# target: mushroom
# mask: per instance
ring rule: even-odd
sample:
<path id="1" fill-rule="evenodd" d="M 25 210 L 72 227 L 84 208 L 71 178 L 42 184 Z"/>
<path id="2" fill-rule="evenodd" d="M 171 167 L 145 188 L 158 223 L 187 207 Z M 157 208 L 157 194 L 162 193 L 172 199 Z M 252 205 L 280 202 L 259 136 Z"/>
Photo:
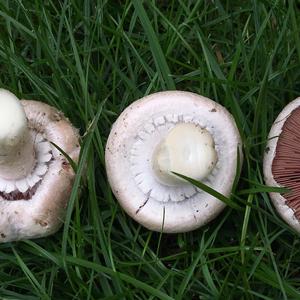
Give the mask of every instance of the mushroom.
<path id="1" fill-rule="evenodd" d="M 174 172 L 199 180 L 224 195 L 230 195 L 238 164 L 238 157 L 241 157 L 241 142 L 238 130 L 232 117 L 224 107 L 209 99 L 190 92 L 174 91 L 167 91 L 153 94 L 136 101 L 123 111 L 112 127 L 106 146 L 105 157 L 107 174 L 113 193 L 127 213 L 134 219 L 150 230 L 172 233 L 190 231 L 204 225 L 217 216 L 225 206 L 223 202 L 176 176 Z"/>
<path id="2" fill-rule="evenodd" d="M 41 237 L 51 234 L 58 230 L 63 221 L 75 174 L 66 157 L 55 147 L 51 143 L 56 145 L 69 155 L 72 160 L 77 161 L 80 149 L 77 131 L 63 115 L 60 111 L 44 103 L 28 100 L 20 100 L 8 90 L 0 89 L 0 212 L 0 242 L 4 242 Z"/>
<path id="3" fill-rule="evenodd" d="M 264 177 L 266 185 L 276 187 L 284 187 L 289 189 L 290 191 L 282 194 L 274 192 L 270 192 L 270 197 L 280 216 L 293 228 L 300 233 L 300 171 L 299 173 L 300 156 L 300 98 L 297 98 L 286 106 L 278 116 L 273 125 L 270 131 L 264 157 L 263 167 L 264 171 Z"/>

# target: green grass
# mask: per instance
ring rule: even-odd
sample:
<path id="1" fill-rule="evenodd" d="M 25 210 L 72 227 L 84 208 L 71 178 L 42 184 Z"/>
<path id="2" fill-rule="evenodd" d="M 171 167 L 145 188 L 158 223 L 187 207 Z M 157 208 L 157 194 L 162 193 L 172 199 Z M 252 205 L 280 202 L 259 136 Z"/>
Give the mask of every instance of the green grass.
<path id="1" fill-rule="evenodd" d="M 262 159 L 267 135 L 274 118 L 286 104 L 300 94 L 300 1 L 253 0 L 249 1 L 159 0 L 94 0 L 38 1 L 0 0 L 0 85 L 14 92 L 21 98 L 41 100 L 57 107 L 79 128 L 82 135 L 82 153 L 64 227 L 56 234 L 48 238 L 0 245 L 0 299 L 229 299 L 300 299 L 300 237 L 278 217 L 271 203 L 262 179 Z M 234 116 L 244 141 L 244 162 L 240 179 L 229 202 L 236 201 L 241 209 L 228 208 L 215 220 L 206 226 L 190 233 L 169 235 L 150 232 L 130 219 L 119 206 L 112 194 L 106 178 L 104 162 L 104 148 L 112 123 L 126 106 L 135 100 L 152 92 L 175 88 L 195 92 L 209 97 L 224 105 Z"/>

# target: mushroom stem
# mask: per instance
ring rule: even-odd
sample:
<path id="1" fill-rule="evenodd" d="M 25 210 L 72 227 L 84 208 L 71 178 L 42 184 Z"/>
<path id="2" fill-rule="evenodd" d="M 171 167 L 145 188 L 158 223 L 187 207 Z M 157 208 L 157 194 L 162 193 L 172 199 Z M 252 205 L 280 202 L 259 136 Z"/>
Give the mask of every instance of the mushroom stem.
<path id="1" fill-rule="evenodd" d="M 0 166 L 0 177 L 6 179 L 10 180 L 23 178 L 32 171 L 35 163 L 35 159 L 33 141 L 27 125 L 27 121 L 24 109 L 18 98 L 10 92 L 4 89 L 0 89 Z"/>
<path id="2" fill-rule="evenodd" d="M 191 123 L 180 123 L 173 128 L 156 148 L 154 152 L 152 161 L 154 171 L 159 181 L 160 181 L 164 184 L 172 186 L 182 184 L 184 181 L 172 173 L 173 172 L 179 173 L 197 180 L 201 180 L 207 177 L 211 173 L 217 162 L 217 153 L 214 147 L 214 141 L 212 135 L 205 129 Z"/>

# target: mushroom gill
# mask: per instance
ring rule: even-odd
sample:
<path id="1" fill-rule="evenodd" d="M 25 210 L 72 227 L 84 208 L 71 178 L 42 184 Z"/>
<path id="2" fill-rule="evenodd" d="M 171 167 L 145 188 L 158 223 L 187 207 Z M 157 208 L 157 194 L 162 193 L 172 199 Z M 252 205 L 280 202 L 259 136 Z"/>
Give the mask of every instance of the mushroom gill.
<path id="1" fill-rule="evenodd" d="M 281 134 L 279 136 L 277 144 L 275 156 L 272 165 L 272 171 L 274 178 L 278 184 L 291 190 L 283 195 L 286 200 L 286 204 L 293 210 L 297 219 L 300 220 L 300 106 L 299 108 L 294 109 L 287 118 L 282 128 Z"/>
<path id="2" fill-rule="evenodd" d="M 14 180 L 8 180 L 0 176 L 0 200 L 7 200 L 11 201 L 18 200 L 30 200 L 35 193 L 38 187 L 46 174 L 53 159 L 52 147 L 49 141 L 41 134 L 36 131 L 36 129 L 31 129 L 31 135 L 33 143 L 35 155 L 35 162 L 30 173 L 28 173 L 26 177 Z"/>

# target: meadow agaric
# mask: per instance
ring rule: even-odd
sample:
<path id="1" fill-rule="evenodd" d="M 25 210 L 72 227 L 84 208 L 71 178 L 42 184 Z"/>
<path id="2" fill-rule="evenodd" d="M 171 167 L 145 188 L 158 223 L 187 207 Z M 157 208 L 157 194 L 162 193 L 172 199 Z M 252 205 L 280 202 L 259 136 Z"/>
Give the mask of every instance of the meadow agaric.
<path id="1" fill-rule="evenodd" d="M 300 233 L 300 174 L 299 176 L 300 157 L 300 98 L 297 98 L 286 106 L 278 116 L 275 121 L 270 131 L 264 157 L 264 176 L 267 186 L 282 187 L 288 188 L 290 191 L 282 194 L 274 192 L 269 193 L 273 203 L 281 217 L 292 227 Z"/>
<path id="2" fill-rule="evenodd" d="M 218 215 L 226 205 L 222 201 L 184 181 L 171 172 L 176 172 L 199 180 L 226 196 L 230 194 L 237 170 L 239 156 L 237 152 L 241 150 L 241 143 L 239 133 L 232 117 L 225 108 L 210 99 L 189 92 L 170 91 L 153 94 L 136 101 L 123 111 L 113 126 L 107 142 L 106 151 L 106 166 L 108 178 L 113 192 L 120 203 L 127 213 L 137 221 L 151 230 L 167 232 L 183 232 L 192 230 L 205 224 Z"/>
<path id="3" fill-rule="evenodd" d="M 0 212 L 0 242 L 4 242 L 45 236 L 55 232 L 63 222 L 65 210 L 71 190 L 75 174 L 68 161 L 51 143 L 56 144 L 76 162 L 80 151 L 77 131 L 63 115 L 56 109 L 41 102 L 26 100 L 19 101 L 13 94 L 6 90 L 0 88 Z"/>

